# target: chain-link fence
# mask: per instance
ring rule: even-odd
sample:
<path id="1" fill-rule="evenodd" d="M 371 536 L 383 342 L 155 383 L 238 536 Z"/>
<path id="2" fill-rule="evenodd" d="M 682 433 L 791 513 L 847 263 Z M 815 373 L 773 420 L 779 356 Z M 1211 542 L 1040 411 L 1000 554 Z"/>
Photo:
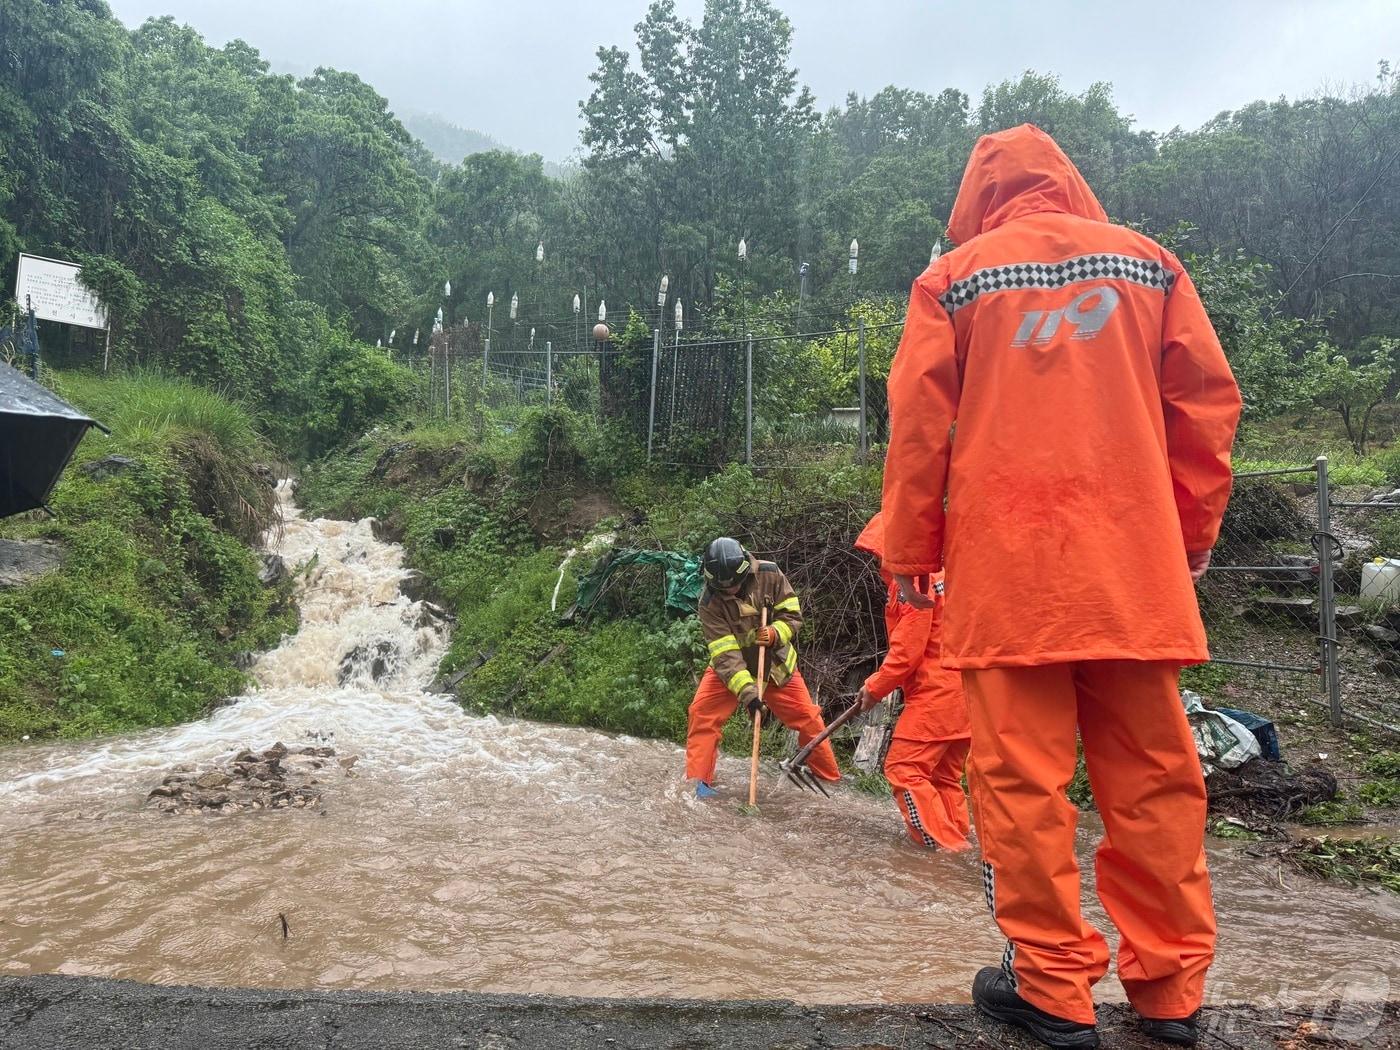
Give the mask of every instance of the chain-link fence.
<path id="1" fill-rule="evenodd" d="M 1326 490 L 1324 473 L 1316 466 L 1237 474 L 1212 563 L 1198 590 L 1213 660 L 1207 668 L 1187 673 L 1186 683 L 1198 686 L 1212 704 L 1246 708 L 1262 700 L 1270 707 L 1326 702 L 1337 718 L 1335 690 L 1330 689 L 1328 667 L 1335 668 L 1331 604 L 1331 571 L 1335 566 L 1325 542 Z"/>
<path id="2" fill-rule="evenodd" d="M 543 327 L 563 339 L 541 338 L 541 324 L 487 334 L 475 324 L 436 332 L 421 352 L 397 352 L 395 359 L 417 372 L 423 407 L 440 416 L 458 416 L 480 406 L 494 410 L 507 426 L 513 409 L 556 402 L 626 429 L 645 445 L 649 459 L 657 464 L 702 468 L 733 462 L 778 466 L 813 448 L 838 444 L 855 446 L 863 457 L 887 429 L 883 369 L 872 374 L 866 352 L 870 333 L 879 333 L 885 346 L 897 341 L 903 324 L 864 325 L 861 321 L 847 327 L 779 335 L 687 338 L 682 330 L 653 328 L 648 346 L 596 341 L 562 323 Z M 793 412 L 783 393 L 819 377 L 800 374 L 814 367 L 812 347 L 821 347 L 823 365 L 854 388 L 850 402 L 816 413 Z"/>
<path id="3" fill-rule="evenodd" d="M 1333 724 L 1355 723 L 1373 729 L 1400 732 L 1400 685 L 1395 676 L 1400 670 L 1400 612 L 1387 594 L 1363 592 L 1363 580 L 1377 574 L 1363 565 L 1378 549 L 1373 536 L 1348 519 L 1387 511 L 1388 502 L 1353 503 L 1339 497 L 1329 478 L 1327 458 L 1321 457 L 1311 466 L 1238 473 L 1213 560 L 1198 590 L 1212 654 L 1212 663 L 1189 670 L 1183 679 L 1219 706 L 1248 708 L 1253 704 L 1277 709 L 1324 705 Z"/>

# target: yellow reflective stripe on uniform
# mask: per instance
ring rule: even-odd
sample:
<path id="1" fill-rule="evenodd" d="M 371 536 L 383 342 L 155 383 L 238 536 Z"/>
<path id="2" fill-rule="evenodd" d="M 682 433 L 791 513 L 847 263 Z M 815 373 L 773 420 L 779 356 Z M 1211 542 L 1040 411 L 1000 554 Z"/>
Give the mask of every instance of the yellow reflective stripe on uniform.
<path id="1" fill-rule="evenodd" d="M 712 660 L 727 652 L 740 651 L 740 646 L 736 637 L 732 633 L 716 639 L 708 644 L 709 655 Z"/>
<path id="2" fill-rule="evenodd" d="M 796 671 L 797 659 L 797 655 L 795 647 L 789 646 L 787 650 L 787 655 L 783 662 L 785 667 L 790 674 Z"/>
<path id="3" fill-rule="evenodd" d="M 784 645 L 790 644 L 793 636 L 791 625 L 785 621 L 777 620 L 772 625 L 776 633 Z"/>
<path id="4" fill-rule="evenodd" d="M 735 673 L 728 681 L 727 686 L 731 692 L 737 696 L 747 687 L 754 685 L 755 680 L 752 674 L 745 668 Z"/>
<path id="5" fill-rule="evenodd" d="M 779 602 L 774 607 L 774 611 L 789 611 L 800 614 L 800 605 L 798 596 L 794 594 Z"/>

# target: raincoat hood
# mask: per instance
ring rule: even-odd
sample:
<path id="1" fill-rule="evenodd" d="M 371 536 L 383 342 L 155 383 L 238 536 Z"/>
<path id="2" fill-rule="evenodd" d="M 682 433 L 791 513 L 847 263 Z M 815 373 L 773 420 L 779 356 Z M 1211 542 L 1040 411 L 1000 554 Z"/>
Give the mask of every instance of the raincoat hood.
<path id="1" fill-rule="evenodd" d="M 980 138 L 971 152 L 947 227 L 948 235 L 959 245 L 1016 218 L 1039 212 L 1057 212 L 1107 222 L 1107 215 L 1082 175 L 1051 137 L 1033 125 L 1025 124 Z"/>

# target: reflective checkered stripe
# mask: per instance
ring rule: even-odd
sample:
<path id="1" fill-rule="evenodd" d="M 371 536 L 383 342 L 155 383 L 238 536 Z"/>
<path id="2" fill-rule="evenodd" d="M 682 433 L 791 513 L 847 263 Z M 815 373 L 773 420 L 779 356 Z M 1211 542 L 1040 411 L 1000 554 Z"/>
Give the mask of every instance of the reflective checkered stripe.
<path id="1" fill-rule="evenodd" d="M 995 919 L 996 913 L 996 882 L 994 870 L 990 864 L 984 860 L 982 864 L 982 877 L 984 893 L 988 907 Z M 1008 940 L 1004 949 L 1001 961 L 1001 968 L 1006 975 L 1013 990 L 1017 989 L 1018 981 L 1014 971 L 1015 947 L 1014 943 Z"/>
<path id="2" fill-rule="evenodd" d="M 1008 941 L 1004 950 L 1001 962 L 1001 969 L 1007 977 L 1013 990 L 1018 990 L 1018 980 L 1014 968 L 1014 963 L 1016 948 L 1013 942 Z"/>
<path id="3" fill-rule="evenodd" d="M 1119 254 L 1091 254 L 1052 263 L 1030 262 L 981 269 L 953 283 L 938 301 L 950 316 L 984 295 L 997 292 L 1033 289 L 1058 289 L 1078 282 L 1094 280 L 1122 280 L 1168 293 L 1175 279 L 1175 273 L 1158 261 Z"/>
<path id="4" fill-rule="evenodd" d="M 927 832 L 923 825 L 912 794 L 906 789 L 902 793 L 903 802 L 911 824 L 920 836 L 924 845 L 931 848 L 937 848 L 937 843 Z"/>

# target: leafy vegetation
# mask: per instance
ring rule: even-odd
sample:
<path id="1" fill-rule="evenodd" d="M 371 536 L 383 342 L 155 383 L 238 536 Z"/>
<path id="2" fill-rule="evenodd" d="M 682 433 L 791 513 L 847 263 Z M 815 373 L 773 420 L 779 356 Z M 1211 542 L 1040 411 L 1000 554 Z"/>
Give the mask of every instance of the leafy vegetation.
<path id="1" fill-rule="evenodd" d="M 106 382 L 61 376 L 64 393 L 115 429 L 112 439 L 90 432 L 52 498 L 53 520 L 30 514 L 0 523 L 0 536 L 55 540 L 64 550 L 63 567 L 19 588 L 0 591 L 0 742 L 27 736 L 74 736 L 173 723 L 194 718 L 211 703 L 241 690 L 245 679 L 232 660 L 241 651 L 269 647 L 296 624 L 287 587 L 269 588 L 260 583 L 257 560 L 245 542 L 275 523 L 270 488 L 252 465 L 267 454 L 245 410 L 185 381 L 143 376 Z M 92 473 L 82 468 L 112 453 L 132 462 Z"/>
<path id="2" fill-rule="evenodd" d="M 770 0 L 708 0 L 694 22 L 661 0 L 641 11 L 634 50 L 602 46 L 581 109 L 582 165 L 554 178 L 540 159 L 487 148 L 430 119 L 413 118 L 429 145 L 415 139 L 372 87 L 350 73 L 322 68 L 301 79 L 276 74 L 241 40 L 216 48 L 167 17 L 126 31 L 99 0 L 2 0 L 0 65 L 0 269 L 9 270 L 18 249 L 78 260 L 112 311 L 114 361 L 183 373 L 250 402 L 288 456 L 316 455 L 398 408 L 413 379 L 370 359 L 372 344 L 423 350 L 437 310 L 478 340 L 488 291 L 499 297 L 496 325 L 513 295 L 529 325 L 566 316 L 576 293 L 587 317 L 600 299 L 648 313 L 662 272 L 697 321 L 713 332 L 825 327 L 863 300 L 868 323 L 897 319 L 906 290 L 939 240 L 975 137 L 1027 120 L 1055 134 L 1118 219 L 1139 224 L 1177 248 L 1196 278 L 1243 384 L 1253 421 L 1320 403 L 1339 412 L 1359 452 L 1395 392 L 1400 200 L 1400 77 L 1382 63 L 1374 83 L 1347 96 L 1249 103 L 1193 131 L 1148 132 L 1119 110 L 1107 83 L 1071 93 L 1054 76 L 1032 72 L 987 87 L 977 99 L 952 88 L 932 95 L 891 86 L 820 113 L 791 63 L 793 25 Z M 773 428 L 852 395 L 848 347 L 796 346 L 759 386 Z M 101 336 L 45 326 L 45 350 L 59 366 L 95 358 Z M 871 342 L 874 398 L 886 346 Z M 846 272 L 850 240 L 861 241 L 859 274 Z"/>
<path id="3" fill-rule="evenodd" d="M 1321 836 L 1306 839 L 1294 844 L 1283 854 L 1295 866 L 1315 876 L 1356 883 L 1374 883 L 1400 893 L 1400 839 L 1387 837 L 1335 838 Z"/>

